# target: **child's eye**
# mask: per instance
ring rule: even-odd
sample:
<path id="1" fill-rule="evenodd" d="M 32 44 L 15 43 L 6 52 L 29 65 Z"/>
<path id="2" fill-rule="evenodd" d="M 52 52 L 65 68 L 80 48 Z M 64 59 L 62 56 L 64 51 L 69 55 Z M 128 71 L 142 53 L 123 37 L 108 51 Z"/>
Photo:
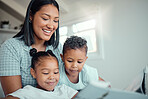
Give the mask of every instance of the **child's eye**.
<path id="1" fill-rule="evenodd" d="M 69 62 L 73 62 L 71 60 L 67 60 Z"/>
<path id="2" fill-rule="evenodd" d="M 53 21 L 56 23 L 59 21 L 55 20 Z"/>
<path id="3" fill-rule="evenodd" d="M 54 74 L 58 74 L 60 72 L 54 72 Z"/>
<path id="4" fill-rule="evenodd" d="M 48 75 L 50 73 L 43 73 L 44 75 Z"/>
<path id="5" fill-rule="evenodd" d="M 78 63 L 83 63 L 79 61 L 78 61 Z"/>

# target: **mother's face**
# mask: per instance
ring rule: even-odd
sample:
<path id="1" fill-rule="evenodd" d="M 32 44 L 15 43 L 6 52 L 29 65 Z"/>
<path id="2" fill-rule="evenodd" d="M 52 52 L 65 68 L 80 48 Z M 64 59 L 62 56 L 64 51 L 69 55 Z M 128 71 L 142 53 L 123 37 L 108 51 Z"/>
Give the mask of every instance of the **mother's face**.
<path id="1" fill-rule="evenodd" d="M 40 9 L 40 10 L 35 13 L 36 14 L 30 17 L 30 18 L 32 22 L 33 26 L 34 33 L 35 33 L 34 35 L 35 41 L 46 41 L 50 40 L 51 37 L 58 27 L 59 16 L 59 12 L 57 8 L 53 5 L 49 4 L 45 5 Z"/>

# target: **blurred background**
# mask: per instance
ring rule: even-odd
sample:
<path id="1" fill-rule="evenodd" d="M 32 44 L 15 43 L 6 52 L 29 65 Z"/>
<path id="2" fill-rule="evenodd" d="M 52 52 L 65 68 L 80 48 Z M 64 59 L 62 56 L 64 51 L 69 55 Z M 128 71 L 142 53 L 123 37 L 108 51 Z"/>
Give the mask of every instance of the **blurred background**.
<path id="1" fill-rule="evenodd" d="M 88 59 L 86 63 L 91 66 L 97 68 L 100 76 L 107 81 L 111 83 L 112 88 L 124 89 L 128 87 L 129 85 L 137 76 L 144 68 L 148 63 L 148 4 L 148 0 L 57 0 L 60 6 L 60 41 L 62 44 L 68 36 L 75 35 L 81 36 L 87 39 L 89 50 L 88 55 Z M 31 0 L 0 0 L 0 21 L 1 25 L 0 32 L 0 45 L 7 39 L 19 32 L 23 23 L 27 7 L 30 1 Z"/>

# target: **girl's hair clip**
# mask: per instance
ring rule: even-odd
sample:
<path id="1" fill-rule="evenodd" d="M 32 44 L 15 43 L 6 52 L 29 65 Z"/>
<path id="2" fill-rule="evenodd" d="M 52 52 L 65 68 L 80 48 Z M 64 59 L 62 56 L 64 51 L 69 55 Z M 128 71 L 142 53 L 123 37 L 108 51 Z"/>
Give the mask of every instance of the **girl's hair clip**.
<path id="1" fill-rule="evenodd" d="M 38 51 L 34 48 L 30 49 L 30 56 L 32 56 L 36 54 L 37 52 Z"/>

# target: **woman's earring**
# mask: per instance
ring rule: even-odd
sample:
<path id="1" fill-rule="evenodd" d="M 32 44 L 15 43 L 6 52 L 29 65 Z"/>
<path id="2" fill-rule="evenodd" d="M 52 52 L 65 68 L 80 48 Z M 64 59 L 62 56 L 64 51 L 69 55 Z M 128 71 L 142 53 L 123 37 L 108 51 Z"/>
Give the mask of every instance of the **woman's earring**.
<path id="1" fill-rule="evenodd" d="M 29 18 L 29 23 L 31 23 L 31 20 Z"/>

